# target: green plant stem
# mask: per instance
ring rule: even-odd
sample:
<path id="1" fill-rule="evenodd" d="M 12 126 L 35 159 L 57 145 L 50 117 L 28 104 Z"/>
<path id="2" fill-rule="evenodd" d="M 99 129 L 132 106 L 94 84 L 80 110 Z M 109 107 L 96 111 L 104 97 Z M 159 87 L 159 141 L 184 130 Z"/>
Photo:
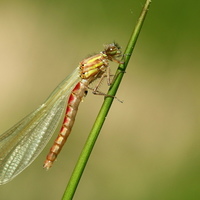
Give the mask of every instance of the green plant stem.
<path id="1" fill-rule="evenodd" d="M 135 45 L 144 21 L 151 2 L 151 0 L 147 0 L 144 6 L 140 16 L 133 32 L 131 36 L 130 40 L 124 53 L 124 60 L 123 58 L 124 63 L 119 65 L 119 66 L 116 73 L 115 79 L 108 92 L 107 97 L 106 97 L 97 117 L 92 129 L 87 140 L 75 167 L 64 194 L 63 196 L 63 200 L 71 200 L 73 197 L 81 177 L 86 165 L 93 148 L 97 139 L 104 122 L 108 113 L 114 98 L 110 96 L 115 96 L 122 79 L 133 51 Z"/>

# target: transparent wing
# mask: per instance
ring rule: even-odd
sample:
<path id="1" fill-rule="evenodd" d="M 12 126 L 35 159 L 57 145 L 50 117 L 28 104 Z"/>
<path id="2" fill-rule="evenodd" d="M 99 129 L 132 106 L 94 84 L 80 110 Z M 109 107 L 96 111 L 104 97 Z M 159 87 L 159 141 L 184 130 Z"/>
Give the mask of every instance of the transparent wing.
<path id="1" fill-rule="evenodd" d="M 0 184 L 4 184 L 12 179 L 21 172 L 36 158 L 46 145 L 50 138 L 54 132 L 65 109 L 67 101 L 67 98 L 73 88 L 79 80 L 79 68 L 76 68 L 73 73 L 64 80 L 58 86 L 44 103 L 37 109 L 31 113 L 7 131 L 0 136 Z"/>

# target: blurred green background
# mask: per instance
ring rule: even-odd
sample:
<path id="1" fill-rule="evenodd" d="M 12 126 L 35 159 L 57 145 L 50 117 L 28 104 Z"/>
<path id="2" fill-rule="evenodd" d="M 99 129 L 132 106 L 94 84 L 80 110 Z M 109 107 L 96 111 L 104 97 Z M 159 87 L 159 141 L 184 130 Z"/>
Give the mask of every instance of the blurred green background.
<path id="1" fill-rule="evenodd" d="M 200 32 L 199 13 L 200 1 L 177 0 L 159 1 L 154 0 L 151 6 L 126 73 L 116 96 L 125 103 L 114 102 L 75 195 L 74 199 L 89 200 L 113 200 L 120 199 L 133 200 L 195 200 L 200 199 L 200 90 L 200 64 L 199 57 L 200 47 L 199 42 Z M 102 44 L 109 43 L 115 41 L 125 48 L 145 0 L 108 1 L 104 0 L 68 1 L 18 1 L 4 1 L 0 0 L 0 111 L 1 120 L 0 133 L 5 131 L 43 102 L 51 92 L 86 56 L 102 50 Z M 0 200 L 10 200 L 61 199 L 62 195 L 71 173 L 101 105 L 103 98 L 89 94 L 81 106 L 71 135 L 53 168 L 47 172 L 41 167 L 52 142 L 51 141 L 34 163 L 10 183 L 0 186 Z M 112 65 L 114 72 L 116 66 Z"/>

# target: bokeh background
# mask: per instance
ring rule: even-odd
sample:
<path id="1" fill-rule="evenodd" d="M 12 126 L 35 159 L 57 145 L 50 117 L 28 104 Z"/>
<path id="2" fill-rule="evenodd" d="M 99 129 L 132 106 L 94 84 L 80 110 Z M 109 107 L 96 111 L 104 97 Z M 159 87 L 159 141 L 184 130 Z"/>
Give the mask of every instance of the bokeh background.
<path id="1" fill-rule="evenodd" d="M 200 64 L 199 57 L 200 47 L 199 43 L 200 32 L 199 13 L 200 1 L 173 0 L 163 1 L 154 0 L 148 14 L 126 73 L 116 96 L 125 103 L 114 102 L 77 190 L 74 199 L 89 200 L 95 200 L 106 199 L 110 200 L 123 199 L 130 200 L 134 199 L 141 200 L 195 200 L 200 199 L 200 92 Z M 66 1 L 59 0 L 33 1 L 6 1 L 0 0 L 0 118 L 0 133 L 5 131 L 33 110 L 45 100 L 51 92 L 67 75 L 71 73 L 80 61 L 89 55 L 102 50 L 102 44 L 109 43 L 115 41 L 125 48 L 145 0 L 108 1 L 104 0 Z M 32 165 L 8 184 L 0 186 L 0 200 L 10 200 L 61 199 L 65 187 L 101 105 L 104 98 L 89 94 L 81 106 L 71 135 L 53 168 L 47 172 L 41 166 L 52 143 L 52 140 Z M 117 65 L 112 65 L 114 72 Z"/>

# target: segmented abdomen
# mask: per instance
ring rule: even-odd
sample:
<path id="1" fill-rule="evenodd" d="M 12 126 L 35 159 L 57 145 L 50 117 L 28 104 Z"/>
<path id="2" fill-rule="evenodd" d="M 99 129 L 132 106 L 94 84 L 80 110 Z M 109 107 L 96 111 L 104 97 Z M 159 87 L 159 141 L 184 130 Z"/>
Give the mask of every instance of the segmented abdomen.
<path id="1" fill-rule="evenodd" d="M 72 127 L 74 123 L 78 108 L 79 105 L 82 99 L 85 95 L 87 91 L 87 87 L 89 83 L 84 79 L 81 80 L 74 88 L 72 91 L 72 92 L 69 97 L 64 120 L 59 134 L 56 139 L 47 156 L 43 166 L 44 168 L 49 169 L 52 165 L 67 139 L 71 131 Z"/>

